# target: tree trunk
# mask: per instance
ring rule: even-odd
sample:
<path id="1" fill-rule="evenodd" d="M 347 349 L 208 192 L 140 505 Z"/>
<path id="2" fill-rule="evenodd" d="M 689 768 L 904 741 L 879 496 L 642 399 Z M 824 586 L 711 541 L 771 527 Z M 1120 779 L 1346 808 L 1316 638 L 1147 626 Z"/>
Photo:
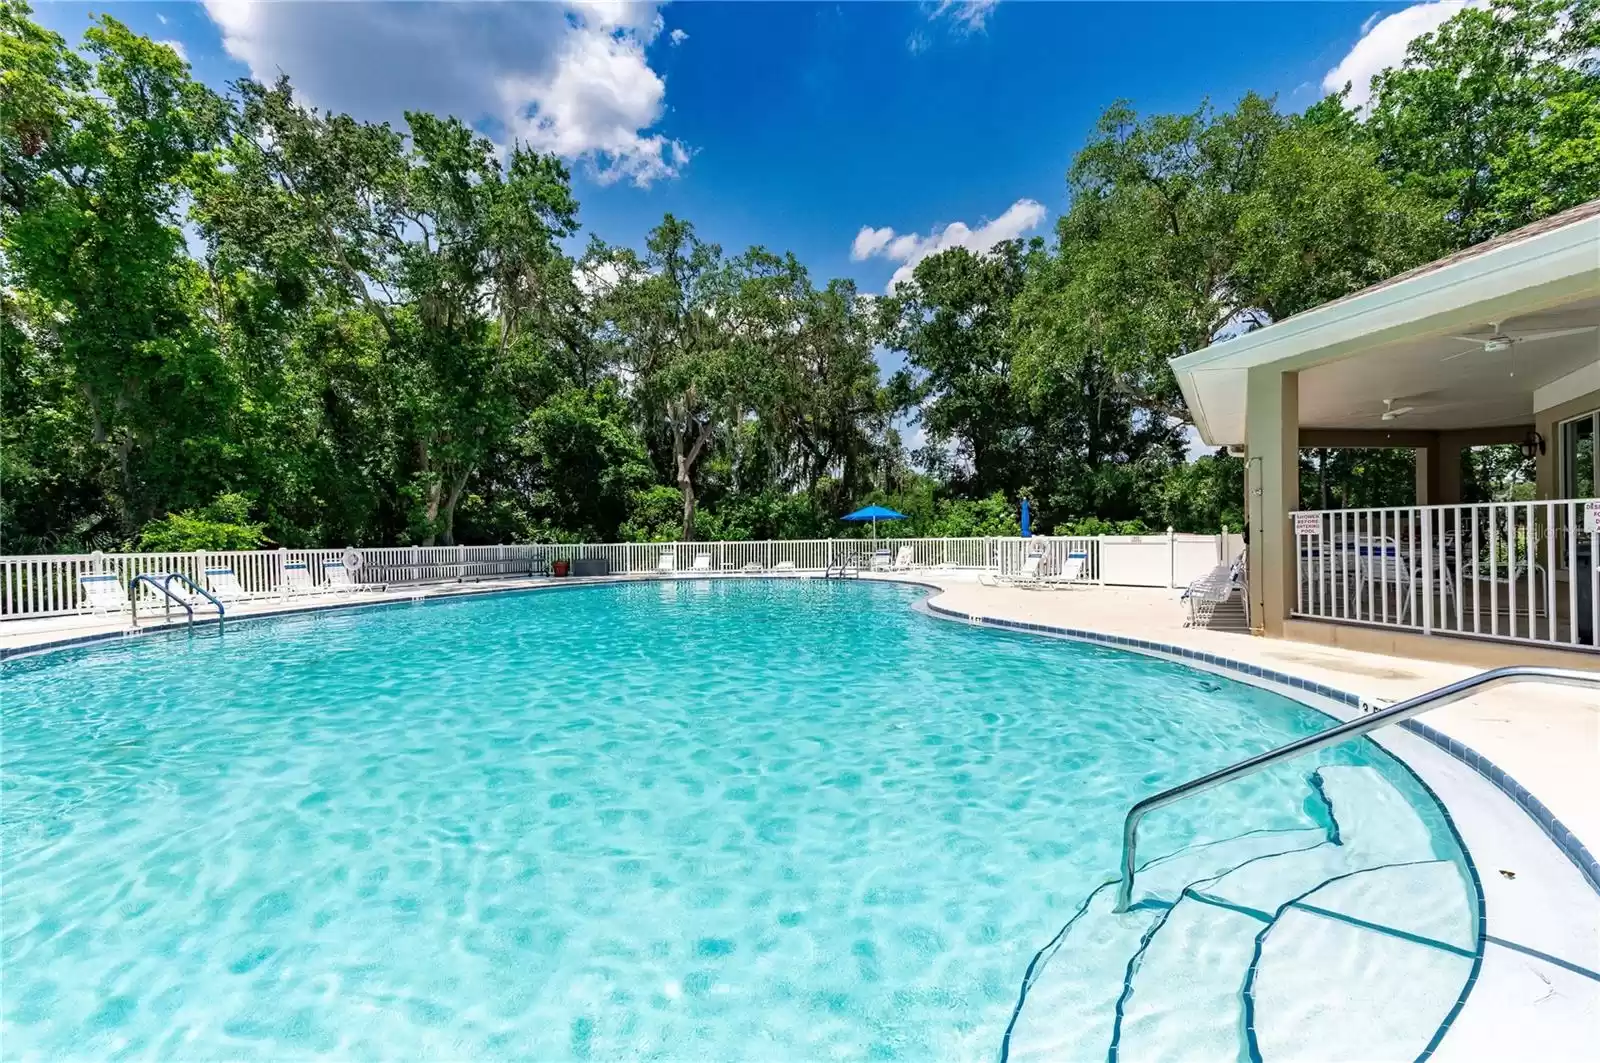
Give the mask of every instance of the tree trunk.
<path id="1" fill-rule="evenodd" d="M 470 470 L 464 470 L 455 479 L 441 509 L 441 545 L 454 545 L 453 532 L 454 514 L 470 474 Z"/>
<path id="2" fill-rule="evenodd" d="M 695 496 L 691 477 L 687 471 L 684 463 L 680 461 L 678 480 L 683 502 L 683 524 L 680 541 L 689 542 L 695 541 L 694 527 L 695 507 Z"/>
<path id="3" fill-rule="evenodd" d="M 1318 453 L 1318 461 L 1320 508 L 1325 511 L 1329 509 L 1329 495 L 1327 469 L 1328 455 L 1328 448 L 1319 448 Z"/>

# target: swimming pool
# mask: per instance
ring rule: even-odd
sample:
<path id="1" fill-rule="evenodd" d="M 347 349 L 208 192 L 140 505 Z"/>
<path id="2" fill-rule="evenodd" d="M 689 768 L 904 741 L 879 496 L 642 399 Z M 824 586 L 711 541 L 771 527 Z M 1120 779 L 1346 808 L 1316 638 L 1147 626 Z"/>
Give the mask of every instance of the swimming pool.
<path id="1" fill-rule="evenodd" d="M 1281 949 L 1254 923 L 1227 937 L 1254 983 L 1224 987 L 1247 1016 L 1270 1003 L 1301 1025 L 1318 1021 L 1295 979 L 1308 960 L 1369 962 L 1347 942 L 1297 945 L 1375 921 L 1332 882 L 1369 848 L 1368 870 L 1444 869 L 1448 883 L 1390 882 L 1384 891 L 1420 895 L 1436 927 L 1394 915 L 1400 934 L 1456 949 L 1421 980 L 1432 1030 L 1461 991 L 1476 925 L 1466 862 L 1436 804 L 1405 768 L 1365 741 L 1263 772 L 1150 817 L 1140 843 L 1154 860 L 1137 913 L 1100 911 L 1118 862 L 1121 817 L 1138 797 L 1327 725 L 1326 716 L 1271 693 L 1140 655 L 942 622 L 913 610 L 913 587 L 811 580 L 667 580 L 292 616 L 17 660 L 3 664 L 3 1031 L 9 1056 L 277 1058 L 987 1058 L 1062 1053 L 1062 1026 L 1095 995 L 1084 1039 L 1158 1057 L 1194 1028 L 1155 980 L 1133 992 L 1134 968 L 1165 963 L 1154 938 L 1203 949 L 1218 940 L 1210 916 L 1323 920 Z M 1313 900 L 1279 913 L 1290 885 Z"/>

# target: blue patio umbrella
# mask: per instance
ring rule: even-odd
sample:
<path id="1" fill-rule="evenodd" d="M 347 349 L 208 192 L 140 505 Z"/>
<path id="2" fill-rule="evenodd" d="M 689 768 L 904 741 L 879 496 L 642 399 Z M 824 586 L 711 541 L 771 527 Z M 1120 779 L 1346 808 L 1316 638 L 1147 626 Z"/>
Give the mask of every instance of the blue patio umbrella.
<path id="1" fill-rule="evenodd" d="M 1020 525 L 1021 537 L 1031 537 L 1030 522 L 1030 503 L 1025 497 L 1021 502 L 1021 514 Z"/>
<path id="2" fill-rule="evenodd" d="M 876 524 L 878 520 L 890 520 L 907 519 L 905 515 L 888 508 L 876 505 L 871 505 L 843 516 L 841 520 L 856 522 L 872 521 L 872 537 L 876 539 Z"/>

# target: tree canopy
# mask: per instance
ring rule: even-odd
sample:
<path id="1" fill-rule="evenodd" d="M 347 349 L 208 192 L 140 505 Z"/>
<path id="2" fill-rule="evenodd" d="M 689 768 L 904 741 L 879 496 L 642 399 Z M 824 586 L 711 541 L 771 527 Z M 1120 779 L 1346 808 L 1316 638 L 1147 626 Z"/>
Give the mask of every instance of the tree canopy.
<path id="1" fill-rule="evenodd" d="M 873 500 L 907 512 L 906 534 L 1002 534 L 1015 530 L 1019 497 L 1032 499 L 1039 529 L 1209 529 L 1242 521 L 1243 471 L 1227 455 L 1188 456 L 1188 417 L 1168 359 L 1320 304 L 1453 250 L 1600 195 L 1600 0 L 1499 0 L 1458 13 L 1375 79 L 1361 108 L 1348 88 L 1296 114 L 1257 94 L 1176 114 L 1141 114 L 1130 101 L 1112 102 L 1072 163 L 1054 238 L 931 254 L 885 296 L 866 296 L 850 279 L 814 279 L 792 253 L 758 247 L 727 251 L 670 214 L 632 246 L 581 242 L 580 208 L 564 163 L 520 144 L 496 145 L 455 117 L 409 112 L 398 127 L 308 107 L 287 78 L 211 88 L 193 79 L 181 55 L 103 15 L 75 46 L 32 21 L 26 3 L 0 0 L 0 542 L 6 553 L 111 548 L 757 537 L 844 534 L 836 515 Z M 1307 452 L 1303 480 L 1308 500 L 1333 505 L 1389 499 L 1409 482 L 1406 456 Z M 1471 458 L 1485 494 L 1508 492 L 1517 464 L 1486 453 Z"/>

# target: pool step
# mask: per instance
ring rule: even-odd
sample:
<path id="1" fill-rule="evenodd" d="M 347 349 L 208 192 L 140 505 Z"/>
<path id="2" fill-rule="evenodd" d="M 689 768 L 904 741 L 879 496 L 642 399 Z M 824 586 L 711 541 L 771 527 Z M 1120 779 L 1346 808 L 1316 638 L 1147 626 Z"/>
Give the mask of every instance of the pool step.
<path id="1" fill-rule="evenodd" d="M 1256 1044 L 1262 1063 L 1344 1063 L 1390 1058 L 1411 1060 L 1422 1056 L 1459 999 L 1474 965 L 1475 907 L 1470 886 L 1455 862 L 1434 861 L 1372 869 L 1329 883 L 1291 905 L 1266 932 L 1250 987 Z"/>
<path id="2" fill-rule="evenodd" d="M 1123 990 L 1130 959 L 1191 882 L 1211 880 L 1244 863 L 1288 851 L 1328 845 L 1326 832 L 1318 827 L 1298 830 L 1262 832 L 1191 848 L 1151 862 L 1138 874 L 1134 908 L 1126 913 L 1114 913 L 1116 894 L 1114 882 L 1099 888 L 1059 936 L 1036 955 L 1006 1042 L 1006 1058 L 1012 1061 L 1102 1059 L 1113 1035 L 1117 1002 Z"/>
<path id="3" fill-rule="evenodd" d="M 1216 1060 L 1413 1059 L 1422 1051 L 1465 984 L 1477 925 L 1471 889 L 1455 863 L 1435 859 L 1430 831 L 1403 794 L 1371 767 L 1326 767 L 1309 780 L 1333 810 L 1339 844 L 1329 843 L 1322 831 L 1287 832 L 1275 844 L 1248 836 L 1213 846 L 1215 860 L 1178 853 L 1160 878 L 1144 870 L 1136 877 L 1135 910 L 1115 915 L 1111 890 L 1099 890 L 1034 973 L 1009 1037 L 1007 1059 Z M 1363 984 L 1347 993 L 1341 964 Z M 1367 957 L 1382 957 L 1387 966 L 1374 971 Z"/>

